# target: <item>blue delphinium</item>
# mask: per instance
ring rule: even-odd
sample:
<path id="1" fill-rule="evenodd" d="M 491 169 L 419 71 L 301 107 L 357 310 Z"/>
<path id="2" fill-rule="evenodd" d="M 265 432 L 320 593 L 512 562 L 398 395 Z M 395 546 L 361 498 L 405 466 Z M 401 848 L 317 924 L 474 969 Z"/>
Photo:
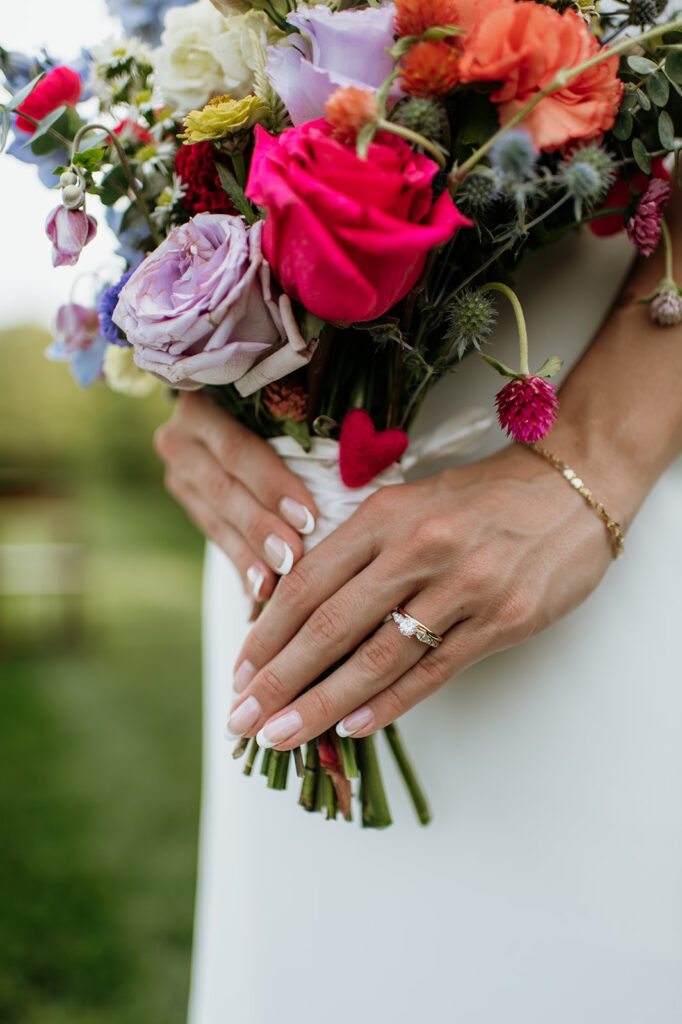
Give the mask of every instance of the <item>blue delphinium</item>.
<path id="1" fill-rule="evenodd" d="M 184 6 L 195 0 L 107 0 L 107 5 L 112 14 L 120 20 L 127 35 L 135 35 L 154 45 L 159 42 L 163 21 L 166 11 L 172 7 Z"/>
<path id="2" fill-rule="evenodd" d="M 112 316 L 117 303 L 121 290 L 132 274 L 134 267 L 122 275 L 117 283 L 104 289 L 99 298 L 97 305 L 100 332 L 107 342 L 124 347 L 130 346 L 118 327 L 113 321 Z"/>

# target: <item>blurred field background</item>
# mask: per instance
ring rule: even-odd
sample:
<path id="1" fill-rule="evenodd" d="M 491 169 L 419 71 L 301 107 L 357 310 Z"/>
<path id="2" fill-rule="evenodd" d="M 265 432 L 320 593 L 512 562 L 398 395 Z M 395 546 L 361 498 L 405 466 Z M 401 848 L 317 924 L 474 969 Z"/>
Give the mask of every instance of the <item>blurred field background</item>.
<path id="1" fill-rule="evenodd" d="M 154 427 L 171 413 L 167 398 L 139 401 L 112 394 L 102 384 L 81 392 L 63 364 L 49 363 L 42 354 L 50 338 L 44 327 L 21 326 L 0 330 L 0 1019 L 5 1024 L 173 1024 L 185 1020 L 189 975 L 199 793 L 200 686 L 199 605 L 202 542 L 163 490 L 161 469 L 150 445 Z"/>

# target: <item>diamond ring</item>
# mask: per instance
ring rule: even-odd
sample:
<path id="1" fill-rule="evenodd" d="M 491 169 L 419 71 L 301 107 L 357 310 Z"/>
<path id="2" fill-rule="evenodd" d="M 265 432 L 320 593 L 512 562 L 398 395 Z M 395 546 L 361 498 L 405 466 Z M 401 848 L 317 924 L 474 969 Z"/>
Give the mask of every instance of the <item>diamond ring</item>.
<path id="1" fill-rule="evenodd" d="M 393 620 L 398 627 L 402 635 L 408 637 L 413 637 L 422 643 L 430 646 L 436 648 L 443 642 L 443 638 L 429 629 L 420 622 L 405 612 L 401 606 L 397 606 L 391 613 Z"/>

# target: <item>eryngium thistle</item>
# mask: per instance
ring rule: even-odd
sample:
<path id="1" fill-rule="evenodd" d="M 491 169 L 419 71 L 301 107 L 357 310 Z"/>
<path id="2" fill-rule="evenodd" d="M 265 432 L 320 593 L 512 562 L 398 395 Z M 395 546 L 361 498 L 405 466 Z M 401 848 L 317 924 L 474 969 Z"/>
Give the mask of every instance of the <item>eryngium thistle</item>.
<path id="1" fill-rule="evenodd" d="M 676 326 L 682 323 L 682 297 L 677 291 L 670 289 L 658 294 L 649 305 L 649 315 L 652 322 L 659 326 Z"/>
<path id="2" fill-rule="evenodd" d="M 613 159 L 607 151 L 593 144 L 577 150 L 563 166 L 563 180 L 569 194 L 580 204 L 584 203 L 591 206 L 603 199 L 608 193 L 615 179 L 615 172 Z"/>
<path id="3" fill-rule="evenodd" d="M 654 22 L 657 16 L 666 7 L 666 1 L 661 5 L 660 0 L 631 0 L 629 7 L 628 19 L 628 23 L 640 27 Z"/>
<path id="4" fill-rule="evenodd" d="M 413 97 L 399 104 L 392 119 L 397 123 L 430 139 L 437 141 L 443 137 L 443 118 L 441 110 L 434 102 L 427 98 Z"/>
<path id="5" fill-rule="evenodd" d="M 501 198 L 501 194 L 492 175 L 484 173 L 476 173 L 468 175 L 457 192 L 455 198 L 456 206 L 470 213 L 477 214 L 485 213 Z"/>
<path id="6" fill-rule="evenodd" d="M 490 151 L 490 161 L 493 169 L 505 178 L 514 181 L 524 181 L 532 176 L 537 158 L 537 154 L 530 137 L 525 131 L 518 129 L 507 132 L 493 145 Z"/>
<path id="7" fill-rule="evenodd" d="M 497 319 L 497 312 L 494 302 L 488 294 L 477 291 L 465 290 L 453 300 L 447 311 L 447 334 L 452 344 L 457 346 L 457 354 L 460 359 L 468 348 L 473 347 L 478 348 L 490 335 Z"/>
<path id="8" fill-rule="evenodd" d="M 639 201 L 635 214 L 627 221 L 627 231 L 630 241 L 635 245 L 642 256 L 651 256 L 658 246 L 662 233 L 661 220 L 670 195 L 670 182 L 660 178 L 653 178 Z"/>
<path id="9" fill-rule="evenodd" d="M 556 417 L 558 402 L 554 385 L 543 378 L 533 375 L 509 380 L 498 393 L 495 399 L 500 426 L 517 442 L 528 443 L 539 441 L 548 433 Z"/>

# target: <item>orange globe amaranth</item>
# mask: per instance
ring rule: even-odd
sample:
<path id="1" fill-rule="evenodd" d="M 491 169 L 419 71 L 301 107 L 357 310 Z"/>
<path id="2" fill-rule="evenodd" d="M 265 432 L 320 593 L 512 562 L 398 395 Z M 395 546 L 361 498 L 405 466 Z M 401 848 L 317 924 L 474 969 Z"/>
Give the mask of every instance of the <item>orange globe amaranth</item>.
<path id="1" fill-rule="evenodd" d="M 459 57 L 458 50 L 446 40 L 422 40 L 414 45 L 402 60 L 401 81 L 402 88 L 409 94 L 418 97 L 443 96 L 452 91 L 459 81 Z"/>

